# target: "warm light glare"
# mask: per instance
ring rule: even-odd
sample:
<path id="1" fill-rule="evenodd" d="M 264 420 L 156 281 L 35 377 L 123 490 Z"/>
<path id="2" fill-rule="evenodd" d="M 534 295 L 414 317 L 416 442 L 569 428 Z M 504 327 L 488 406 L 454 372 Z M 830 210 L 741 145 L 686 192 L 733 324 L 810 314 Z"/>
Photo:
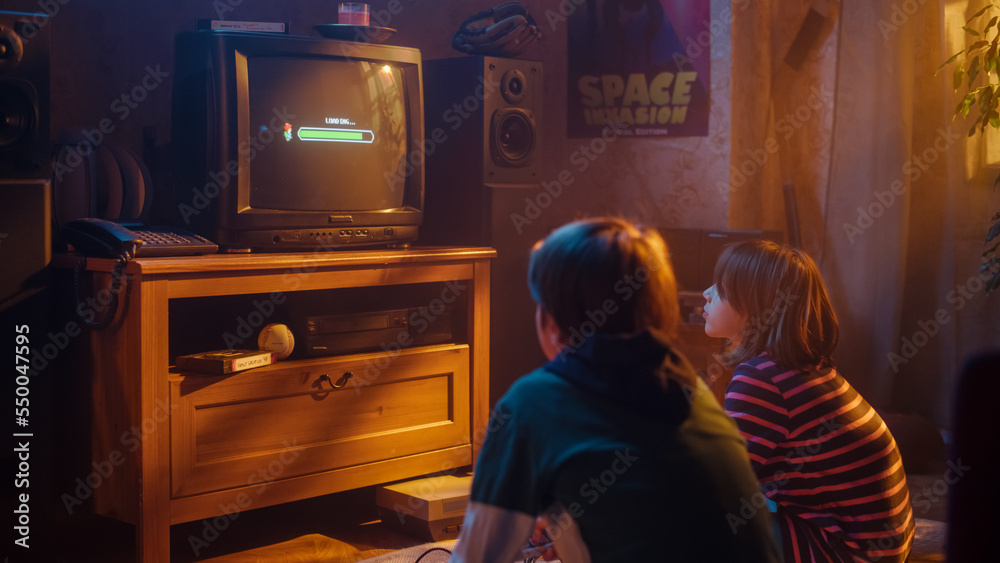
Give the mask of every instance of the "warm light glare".
<path id="1" fill-rule="evenodd" d="M 389 65 L 384 65 L 382 69 L 387 74 L 391 72 L 391 69 Z"/>

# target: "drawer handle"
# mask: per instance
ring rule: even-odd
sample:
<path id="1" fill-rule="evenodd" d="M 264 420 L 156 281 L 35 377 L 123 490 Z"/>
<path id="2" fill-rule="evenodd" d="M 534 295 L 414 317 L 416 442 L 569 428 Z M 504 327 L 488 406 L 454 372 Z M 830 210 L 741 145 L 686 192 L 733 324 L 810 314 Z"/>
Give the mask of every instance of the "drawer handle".
<path id="1" fill-rule="evenodd" d="M 354 376 L 353 372 L 349 371 L 343 374 L 336 382 L 332 382 L 330 377 L 326 374 L 323 374 L 318 378 L 321 383 L 325 381 L 330 384 L 333 389 L 339 389 L 345 386 L 349 380 L 353 378 Z"/>

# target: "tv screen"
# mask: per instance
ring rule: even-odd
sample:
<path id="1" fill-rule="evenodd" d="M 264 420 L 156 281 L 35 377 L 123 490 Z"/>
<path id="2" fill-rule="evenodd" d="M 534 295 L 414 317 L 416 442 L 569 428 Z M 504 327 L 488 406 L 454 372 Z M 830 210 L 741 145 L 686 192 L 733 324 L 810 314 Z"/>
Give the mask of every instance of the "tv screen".
<path id="1" fill-rule="evenodd" d="M 198 32 L 178 35 L 177 60 L 178 73 L 173 96 L 172 143 L 175 147 L 175 199 L 180 226 L 195 230 L 230 250 L 281 250 L 307 247 L 334 248 L 403 244 L 414 240 L 422 220 L 423 173 L 420 149 L 424 134 L 419 51 L 414 49 L 300 37 L 223 32 Z"/>
<path id="2" fill-rule="evenodd" d="M 404 83 L 400 69 L 391 65 L 362 61 L 303 60 L 286 57 L 258 57 L 248 61 L 250 119 L 257 130 L 267 128 L 276 111 L 285 108 L 292 115 L 283 127 L 283 140 L 263 150 L 251 165 L 250 207 L 260 209 L 327 210 L 377 210 L 397 208 L 403 206 L 403 192 L 386 180 L 385 171 L 396 171 L 407 156 L 407 126 Z M 341 184 L 366 186 L 370 189 L 349 190 L 336 189 Z M 310 75 L 312 80 L 303 85 L 299 77 Z M 284 189 L 269 189 L 281 185 Z"/>

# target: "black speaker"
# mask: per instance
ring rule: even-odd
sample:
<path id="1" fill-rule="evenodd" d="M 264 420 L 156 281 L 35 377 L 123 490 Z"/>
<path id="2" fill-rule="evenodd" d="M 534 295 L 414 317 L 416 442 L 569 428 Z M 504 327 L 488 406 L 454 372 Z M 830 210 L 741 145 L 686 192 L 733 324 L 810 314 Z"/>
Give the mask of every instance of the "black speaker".
<path id="1" fill-rule="evenodd" d="M 474 56 L 424 61 L 423 68 L 426 143 L 425 148 L 425 216 L 420 239 L 427 243 L 489 245 L 493 240 L 490 217 L 492 211 L 491 190 L 495 188 L 530 188 L 540 183 L 539 159 L 542 94 L 542 66 L 540 62 L 481 56 Z"/>
<path id="2" fill-rule="evenodd" d="M 440 145 L 461 154 L 470 173 L 474 170 L 479 183 L 530 183 L 539 181 L 537 169 L 542 98 L 542 66 L 540 62 L 484 56 L 466 57 L 423 61 L 423 73 L 425 100 L 425 124 L 429 139 L 446 138 Z"/>
<path id="3" fill-rule="evenodd" d="M 554 226 L 547 221 L 545 210 L 554 204 L 553 189 L 542 188 L 540 149 L 541 143 L 543 68 L 541 62 L 482 56 L 463 57 L 423 61 L 425 116 L 425 209 L 418 244 L 487 246 L 495 248 L 498 254 L 491 267 L 491 318 L 490 398 L 493 405 L 515 379 L 544 363 L 534 329 L 534 305 L 526 285 L 528 257 L 533 244 Z"/>
<path id="4" fill-rule="evenodd" d="M 50 173 L 49 158 L 49 19 L 47 15 L 0 11 L 0 178 L 48 178 Z"/>

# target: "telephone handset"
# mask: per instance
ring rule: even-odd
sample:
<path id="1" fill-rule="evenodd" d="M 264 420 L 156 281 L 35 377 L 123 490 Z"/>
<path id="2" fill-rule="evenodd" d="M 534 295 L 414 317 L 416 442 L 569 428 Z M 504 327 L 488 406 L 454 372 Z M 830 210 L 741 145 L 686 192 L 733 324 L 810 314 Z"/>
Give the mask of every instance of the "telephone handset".
<path id="1" fill-rule="evenodd" d="M 86 255 L 109 258 L 123 257 L 127 260 L 133 257 L 177 256 L 187 255 L 210 254 L 217 252 L 219 246 L 200 236 L 177 228 L 155 227 L 145 226 L 137 221 L 112 221 L 90 218 L 85 218 L 69 222 L 63 228 L 62 234 L 67 242 L 73 245 L 74 249 Z"/>
<path id="2" fill-rule="evenodd" d="M 74 271 L 74 293 L 77 315 L 84 325 L 95 330 L 107 328 L 116 317 L 120 292 L 124 291 L 122 282 L 126 265 L 133 257 L 209 254 L 217 252 L 218 246 L 204 238 L 180 229 L 144 226 L 138 221 L 113 221 L 91 218 L 85 218 L 68 222 L 62 229 L 63 238 L 77 251 L 84 254 Z M 87 308 L 80 292 L 81 277 L 86 265 L 86 256 L 109 258 L 118 260 L 112 272 L 110 292 L 102 318 L 97 318 L 98 312 Z"/>

